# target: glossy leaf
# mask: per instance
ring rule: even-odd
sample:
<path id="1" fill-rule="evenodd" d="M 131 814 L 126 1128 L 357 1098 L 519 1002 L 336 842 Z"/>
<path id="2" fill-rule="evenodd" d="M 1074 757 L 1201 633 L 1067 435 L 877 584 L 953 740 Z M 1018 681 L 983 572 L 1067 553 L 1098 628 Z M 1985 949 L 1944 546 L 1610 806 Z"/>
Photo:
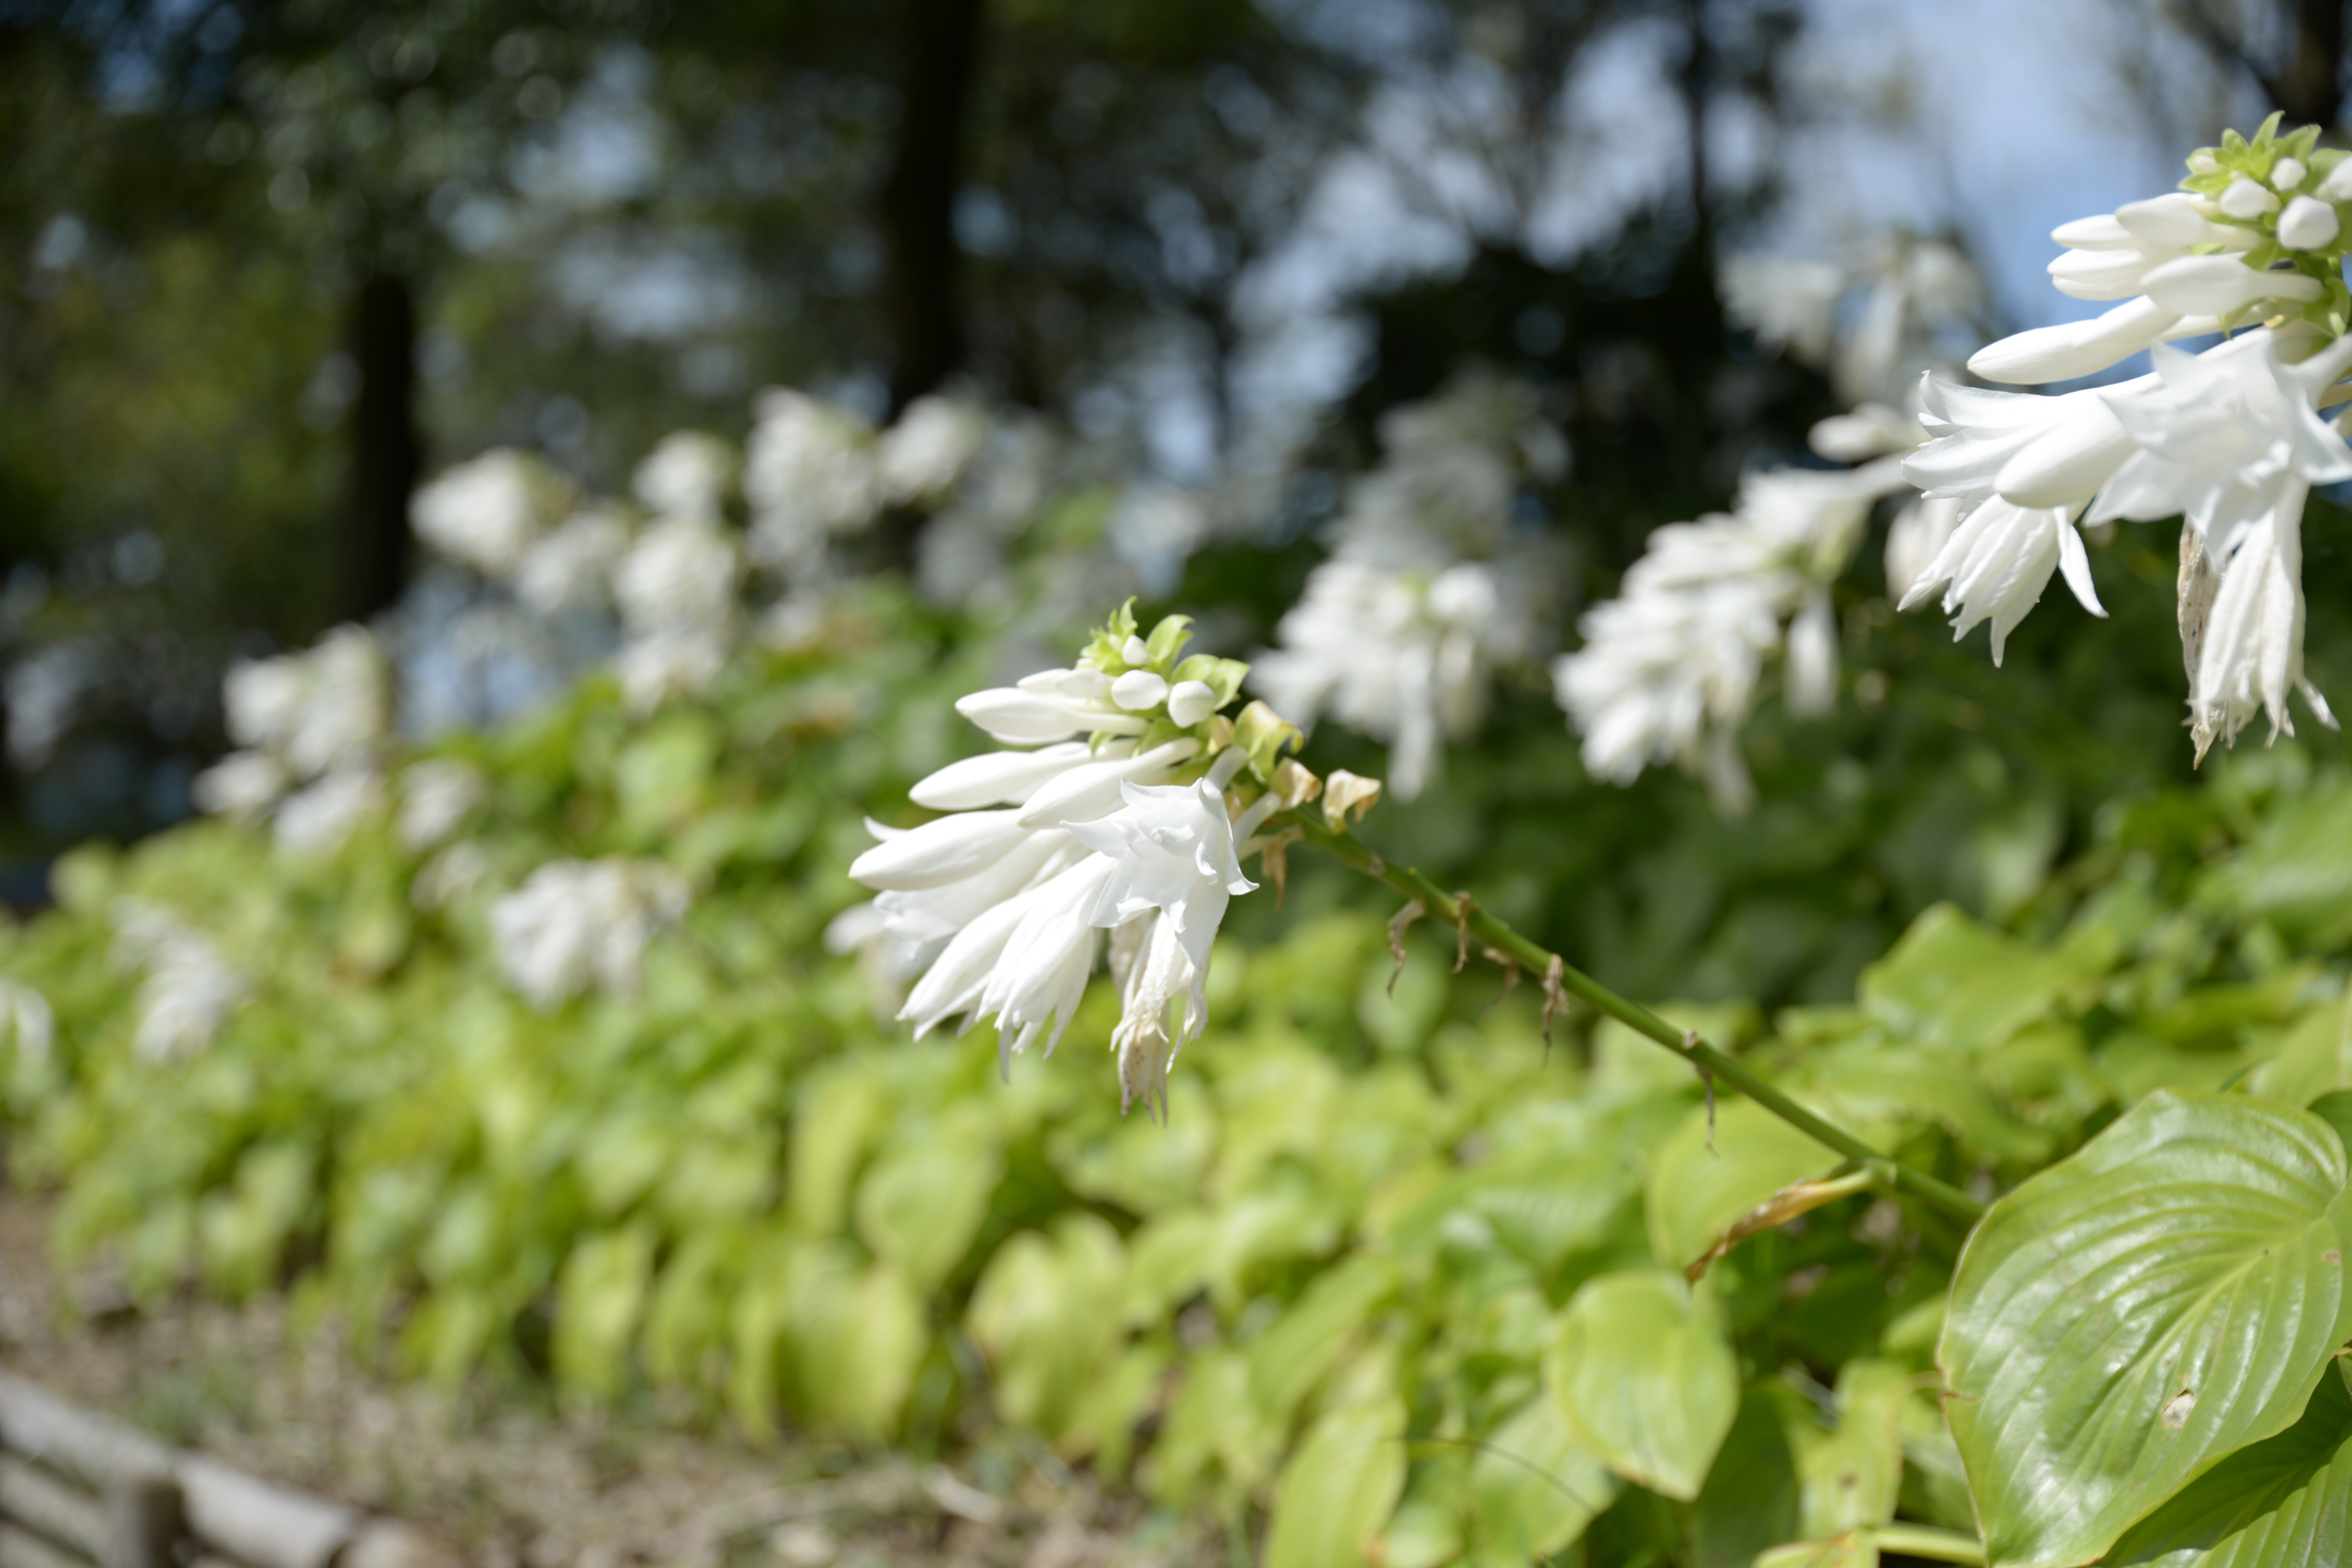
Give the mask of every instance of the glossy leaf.
<path id="1" fill-rule="evenodd" d="M 2126 1534 L 2105 1561 L 2115 1568 L 2333 1568 L 2352 1559 L 2352 1397 L 2339 1376 L 2323 1377 L 2302 1419 L 2284 1432 L 2232 1454 Z"/>
<path id="2" fill-rule="evenodd" d="M 1538 1395 L 1508 1419 L 1481 1445 L 1469 1474 L 1469 1496 L 1476 1542 L 1487 1550 L 1528 1562 L 1546 1560 L 1572 1543 L 1617 1495 L 1620 1484 L 1601 1461 L 1579 1444 L 1554 1400 Z"/>
<path id="3" fill-rule="evenodd" d="M 1720 1330 L 1678 1275 L 1642 1270 L 1605 1275 L 1582 1286 L 1560 1317 L 1545 1363 L 1545 1380 L 1574 1437 L 1620 1475 L 1654 1491 L 1686 1501 L 1695 1498 L 1736 1415 L 1739 1399 L 1737 1363 Z"/>
<path id="4" fill-rule="evenodd" d="M 1960 1258 L 1938 1357 L 1949 1392 L 1946 1411 L 1970 1479 L 1991 1564 L 2081 1564 L 2095 1560 L 2131 1523 L 2234 1449 L 2278 1433 L 2296 1419 L 2333 1352 L 2351 1329 L 2343 1284 L 2345 1150 L 2331 1127 L 2299 1109 L 2231 1096 L 2166 1092 L 2152 1095 L 2072 1157 L 2000 1199 L 1979 1225 Z"/>

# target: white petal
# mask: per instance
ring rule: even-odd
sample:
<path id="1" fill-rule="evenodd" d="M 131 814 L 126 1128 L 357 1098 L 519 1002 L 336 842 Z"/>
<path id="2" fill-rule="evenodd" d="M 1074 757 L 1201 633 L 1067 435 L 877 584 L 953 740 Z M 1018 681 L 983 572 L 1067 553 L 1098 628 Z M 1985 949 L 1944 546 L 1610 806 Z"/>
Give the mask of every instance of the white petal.
<path id="1" fill-rule="evenodd" d="M 915 804 L 932 810 L 953 811 L 1025 801 L 1041 784 L 1090 759 L 1085 742 L 1068 742 L 1029 752 L 998 752 L 964 759 L 934 772 L 914 786 L 908 796 Z"/>
<path id="2" fill-rule="evenodd" d="M 2275 299 L 2306 302 L 2321 298 L 2326 289 L 2318 280 L 2294 271 L 2257 270 L 2232 256 L 2189 256 L 2168 261 L 2150 270 L 2143 284 L 2148 298 L 2166 310 L 2179 315 L 2202 314 L 2226 316 L 2258 301 Z"/>
<path id="3" fill-rule="evenodd" d="M 2097 598 L 2084 544 L 2078 531 L 2070 523 L 2061 522 L 2056 530 L 2060 568 L 2068 585 L 2083 606 L 2095 616 L 2105 618 L 2106 613 Z"/>
<path id="4" fill-rule="evenodd" d="M 1018 826 L 1014 810 L 971 811 L 944 817 L 900 835 L 861 854 L 849 868 L 852 878 L 879 890 L 913 890 L 943 886 L 982 871 L 1031 837 L 1029 831 Z"/>
<path id="5" fill-rule="evenodd" d="M 2125 303 L 2090 321 L 2040 328 L 2014 334 L 1981 349 L 1969 360 L 1969 369 L 1986 380 L 2019 384 L 2042 384 L 2089 375 L 2150 345 L 2179 320 L 2180 312 L 2168 310 L 2144 297 Z"/>
<path id="6" fill-rule="evenodd" d="M 1204 681 L 1186 680 L 1176 683 L 1168 695 L 1168 710 L 1171 721 L 1181 728 L 1191 728 L 1211 716 L 1218 707 L 1214 691 Z"/>
<path id="7" fill-rule="evenodd" d="M 1131 670 L 1113 680 L 1110 698 L 1118 707 L 1130 710 L 1149 710 L 1157 706 L 1167 697 L 1169 687 L 1164 678 L 1148 670 Z"/>

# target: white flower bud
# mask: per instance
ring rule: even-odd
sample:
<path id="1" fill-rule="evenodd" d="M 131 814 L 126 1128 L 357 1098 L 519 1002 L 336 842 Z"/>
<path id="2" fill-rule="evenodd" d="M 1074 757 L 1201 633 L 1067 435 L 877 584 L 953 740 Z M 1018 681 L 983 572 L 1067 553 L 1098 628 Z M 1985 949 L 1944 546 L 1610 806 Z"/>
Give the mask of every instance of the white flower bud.
<path id="1" fill-rule="evenodd" d="M 2290 157 L 2280 160 L 2274 166 L 2271 174 L 2269 183 L 2274 190 L 2284 195 L 2295 191 L 2305 180 L 2308 172 L 2302 161 Z"/>
<path id="2" fill-rule="evenodd" d="M 2320 199 L 2333 203 L 2352 200 L 2352 157 L 2336 163 L 2320 184 L 2317 194 Z"/>
<path id="3" fill-rule="evenodd" d="M 2248 178 L 2240 175 L 2219 199 L 2221 211 L 2229 216 L 2241 219 L 2253 219 L 2277 211 L 2281 204 L 2276 195 Z"/>
<path id="4" fill-rule="evenodd" d="M 1121 658 L 1129 665 L 1139 666 L 1147 663 L 1149 659 L 1148 645 L 1140 637 L 1130 635 L 1122 647 Z"/>
<path id="5" fill-rule="evenodd" d="M 1179 727 L 1189 728 L 1205 720 L 1216 710 L 1217 704 L 1214 692 L 1206 683 L 1197 680 L 1185 680 L 1176 684 L 1167 696 L 1170 720 Z"/>
<path id="6" fill-rule="evenodd" d="M 2335 242 L 2340 233 L 2340 223 L 2335 209 L 2329 205 L 2307 195 L 2296 195 L 2287 205 L 2279 221 L 2278 237 L 2281 244 L 2290 249 L 2307 250 L 2322 248 Z"/>
<path id="7" fill-rule="evenodd" d="M 2210 153 L 2200 152 L 2189 158 L 2188 165 L 2192 174 L 2199 175 L 2210 175 L 2221 172 L 2221 164 Z"/>
<path id="8" fill-rule="evenodd" d="M 1119 707 L 1132 711 L 1145 710 L 1157 706 L 1168 696 L 1169 687 L 1164 678 L 1147 670 L 1136 669 L 1119 677 L 1113 682 L 1110 694 L 1113 701 Z"/>
<path id="9" fill-rule="evenodd" d="M 2153 268 L 2143 281 L 2147 296 L 2165 310 L 2186 315 L 2227 315 L 2261 300 L 2278 299 L 2309 302 L 2323 296 L 2324 285 L 2298 272 L 2259 270 L 2249 267 L 2236 258 L 2225 256 L 2193 256 L 2176 258 Z"/>

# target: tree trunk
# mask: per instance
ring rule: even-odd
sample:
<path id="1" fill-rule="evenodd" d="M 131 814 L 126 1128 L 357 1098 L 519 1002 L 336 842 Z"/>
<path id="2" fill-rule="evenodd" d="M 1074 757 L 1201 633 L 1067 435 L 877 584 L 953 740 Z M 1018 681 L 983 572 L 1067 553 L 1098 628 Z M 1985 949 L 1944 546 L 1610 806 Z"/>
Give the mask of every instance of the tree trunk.
<path id="1" fill-rule="evenodd" d="M 884 301 L 895 353 L 890 389 L 892 416 L 937 386 L 963 363 L 965 346 L 958 289 L 959 257 L 953 229 L 953 205 L 961 177 L 964 124 L 976 71 L 982 0 L 908 0 L 902 15 L 908 50 L 899 134 L 893 164 L 881 194 L 879 213 L 887 261 Z"/>
<path id="2" fill-rule="evenodd" d="M 415 315 L 411 287 L 403 276 L 379 273 L 362 283 L 353 301 L 351 343 L 360 372 L 360 388 L 350 417 L 351 465 L 340 611 L 346 619 L 363 620 L 395 603 L 405 583 L 410 544 L 408 509 L 423 459 L 414 413 Z"/>
<path id="3" fill-rule="evenodd" d="M 2311 122 L 2329 131 L 2336 127 L 2343 108 L 2341 72 L 2346 39 L 2345 0 L 2287 0 L 2289 40 L 2288 54 L 2271 92 L 2290 126 Z"/>

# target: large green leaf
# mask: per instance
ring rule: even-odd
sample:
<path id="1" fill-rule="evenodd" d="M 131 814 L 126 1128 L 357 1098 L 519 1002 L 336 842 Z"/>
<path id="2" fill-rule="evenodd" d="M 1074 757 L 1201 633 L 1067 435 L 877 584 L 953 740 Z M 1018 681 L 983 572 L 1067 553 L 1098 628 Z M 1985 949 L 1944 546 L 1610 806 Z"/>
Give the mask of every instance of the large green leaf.
<path id="1" fill-rule="evenodd" d="M 1545 1379 L 1575 1438 L 1622 1477 L 1683 1501 L 1695 1499 L 1738 1407 L 1737 1361 L 1723 1334 L 1679 1276 L 1640 1269 L 1606 1275 L 1585 1283 L 1561 1315 L 1545 1364 Z"/>
<path id="2" fill-rule="evenodd" d="M 1864 972 L 1858 989 L 1865 1010 L 1900 1034 L 1925 1045 L 1968 1054 L 1999 1044 L 2048 1011 L 2074 973 L 2063 959 L 1981 925 L 1951 905 L 1942 903 L 1924 911 L 1886 955 Z"/>
<path id="3" fill-rule="evenodd" d="M 1263 1561 L 1264 1568 L 1334 1568 L 1370 1561 L 1380 1547 L 1379 1534 L 1397 1502 L 1404 1480 L 1406 1413 L 1402 1401 L 1391 1396 L 1344 1408 L 1324 1417 L 1308 1433 L 1277 1483 Z"/>
<path id="4" fill-rule="evenodd" d="M 2352 1398 L 2338 1377 L 2326 1377 L 2315 1391 L 2302 1419 L 2285 1432 L 2232 1454 L 2126 1533 L 2106 1561 L 2116 1568 L 2332 1568 L 2352 1559 Z"/>
<path id="5" fill-rule="evenodd" d="M 1573 1542 L 1617 1495 L 1618 1482 L 1601 1462 L 1578 1444 L 1555 1400 L 1538 1396 L 1507 1420 L 1481 1446 L 1469 1473 L 1469 1493 L 1477 1542 L 1490 1551 L 1529 1563 L 1548 1559 Z"/>
<path id="6" fill-rule="evenodd" d="M 1962 1251 L 1938 1357 L 1949 1390 L 1946 1411 L 1970 1479 L 1991 1564 L 2079 1564 L 2095 1560 L 2129 1525 L 2233 1449 L 2279 1433 L 2297 1417 L 2333 1352 L 2351 1330 L 2343 1282 L 2345 1148 L 2330 1126 L 2299 1109 L 2230 1096 L 2163 1092 L 2151 1096 L 2073 1156 L 1996 1203 Z"/>

